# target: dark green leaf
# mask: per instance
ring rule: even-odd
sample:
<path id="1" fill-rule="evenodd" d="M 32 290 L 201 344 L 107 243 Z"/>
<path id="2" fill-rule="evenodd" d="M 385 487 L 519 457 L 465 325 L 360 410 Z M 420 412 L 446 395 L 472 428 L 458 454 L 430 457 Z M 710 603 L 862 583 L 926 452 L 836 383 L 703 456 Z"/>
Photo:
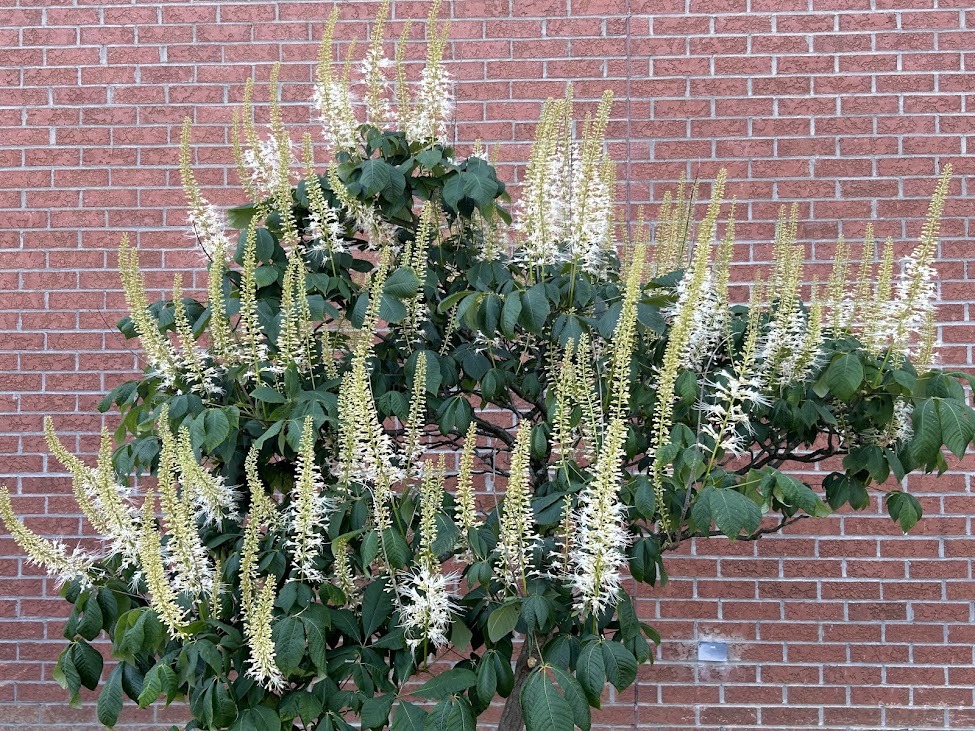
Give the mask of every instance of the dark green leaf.
<path id="1" fill-rule="evenodd" d="M 700 530 L 707 531 L 713 522 L 722 533 L 729 538 L 735 538 L 743 531 L 749 534 L 755 531 L 761 523 L 762 513 L 758 505 L 742 494 L 730 488 L 719 488 L 707 487 L 700 492 L 692 510 L 692 518 Z"/>
<path id="2" fill-rule="evenodd" d="M 104 684 L 98 698 L 96 710 L 98 719 L 101 724 L 109 728 L 113 728 L 117 721 L 123 705 L 122 672 L 122 664 L 115 667 Z"/>
<path id="3" fill-rule="evenodd" d="M 281 723 L 278 714 L 268 706 L 256 706 L 242 710 L 231 726 L 229 731 L 281 731 Z"/>
<path id="4" fill-rule="evenodd" d="M 438 699 L 459 693 L 475 685 L 477 681 L 477 675 L 472 671 L 465 668 L 455 667 L 436 676 L 427 681 L 418 689 L 413 691 L 413 695 L 430 699 Z"/>
<path id="5" fill-rule="evenodd" d="M 825 383 L 833 394 L 843 401 L 850 399 L 863 382 L 864 373 L 860 358 L 855 353 L 844 353 L 835 357 L 828 367 L 824 375 Z"/>
<path id="6" fill-rule="evenodd" d="M 572 711 L 574 722 L 582 731 L 590 731 L 592 722 L 590 707 L 586 695 L 577 679 L 564 670 L 558 667 L 551 667 L 551 671 Z"/>
<path id="7" fill-rule="evenodd" d="M 393 599 L 386 580 L 381 578 L 371 583 L 366 589 L 363 596 L 362 613 L 363 637 L 369 637 L 386 622 L 393 610 Z"/>
<path id="8" fill-rule="evenodd" d="M 550 313 L 550 305 L 545 290 L 544 284 L 538 283 L 521 294 L 522 308 L 519 320 L 523 327 L 530 332 L 537 334 L 541 334 Z"/>
<path id="9" fill-rule="evenodd" d="M 606 641 L 601 643 L 607 679 L 612 683 L 617 690 L 621 691 L 633 683 L 636 677 L 637 665 L 635 658 L 622 644 L 614 641 Z"/>
<path id="10" fill-rule="evenodd" d="M 395 693 L 388 693 L 383 695 L 374 697 L 366 700 L 363 704 L 360 716 L 362 727 L 370 729 L 386 727 L 385 726 L 389 719 L 390 714 L 395 697 Z"/>
<path id="11" fill-rule="evenodd" d="M 583 646 L 576 664 L 576 676 L 587 697 L 589 704 L 594 707 L 599 708 L 603 688 L 606 682 L 606 669 L 600 642 L 592 641 Z"/>
<path id="12" fill-rule="evenodd" d="M 420 731 L 423 729 L 427 714 L 423 709 L 415 705 L 405 701 L 399 701 L 393 720 L 391 731 Z"/>
<path id="13" fill-rule="evenodd" d="M 524 717 L 526 731 L 572 731 L 575 727 L 572 710 L 567 700 L 560 694 L 549 678 L 546 669 L 542 667 L 531 673 L 520 690 L 520 701 Z"/>
<path id="14" fill-rule="evenodd" d="M 888 494 L 886 499 L 888 512 L 891 518 L 899 522 L 902 530 L 905 534 L 918 522 L 923 513 L 920 503 L 914 496 L 904 492 L 893 492 Z"/>
<path id="15" fill-rule="evenodd" d="M 304 655 L 306 639 L 304 625 L 296 617 L 285 616 L 278 619 L 274 624 L 272 634 L 275 646 L 276 663 L 285 676 L 291 674 L 299 665 Z"/>

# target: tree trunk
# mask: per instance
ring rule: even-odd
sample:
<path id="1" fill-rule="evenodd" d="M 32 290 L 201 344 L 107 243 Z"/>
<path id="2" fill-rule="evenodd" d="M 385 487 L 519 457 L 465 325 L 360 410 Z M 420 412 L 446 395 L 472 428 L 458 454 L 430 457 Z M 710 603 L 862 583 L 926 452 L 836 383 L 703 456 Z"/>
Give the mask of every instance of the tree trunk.
<path id="1" fill-rule="evenodd" d="M 525 727 L 520 701 L 520 689 L 533 668 L 537 664 L 537 660 L 530 651 L 530 644 L 526 637 L 515 665 L 513 689 L 506 700 L 498 727 L 498 731 L 523 731 Z"/>

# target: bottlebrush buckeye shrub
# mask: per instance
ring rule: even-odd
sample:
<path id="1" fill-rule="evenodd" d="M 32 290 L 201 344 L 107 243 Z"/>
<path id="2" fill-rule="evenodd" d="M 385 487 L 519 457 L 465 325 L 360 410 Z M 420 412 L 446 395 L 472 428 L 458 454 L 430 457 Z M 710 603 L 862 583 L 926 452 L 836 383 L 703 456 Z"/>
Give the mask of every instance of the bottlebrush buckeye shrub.
<path id="1" fill-rule="evenodd" d="M 76 501 L 105 543 L 97 553 L 37 537 L 16 518 L 7 491 L 0 492 L 0 516 L 25 553 L 63 580 L 63 594 L 73 606 L 55 676 L 78 702 L 82 688 L 100 689 L 96 711 L 102 724 L 115 725 L 126 695 L 140 706 L 186 698 L 193 720 L 185 728 L 288 731 L 295 729 L 474 729 L 477 716 L 499 697 L 506 699 L 499 729 L 588 730 L 606 685 L 629 687 L 659 637 L 638 617 L 622 576 L 652 585 L 664 582 L 663 554 L 694 536 L 754 540 L 805 517 L 869 505 L 868 489 L 917 471 L 945 470 L 944 448 L 960 458 L 975 435 L 975 418 L 958 375 L 934 368 L 933 264 L 949 169 L 937 186 L 918 246 L 897 268 L 889 240 L 878 258 L 868 237 L 857 274 L 842 244 L 832 276 L 803 300 L 803 248 L 796 243 L 795 213 L 779 221 L 772 265 L 744 305 L 728 299 L 735 212 L 719 227 L 725 177 L 716 179 L 703 220 L 691 220 L 695 191 L 684 186 L 665 200 L 655 229 L 641 223 L 621 247 L 613 163 L 603 151 L 609 95 L 574 139 L 571 98 L 546 103 L 519 199 L 509 216 L 505 188 L 484 153 L 461 158 L 447 141 L 450 83 L 441 61 L 447 31 L 431 15 L 428 60 L 418 81 L 408 81 L 400 51 L 391 66 L 383 57 L 384 3 L 362 66 L 331 63 L 332 16 L 324 39 L 314 99 L 334 161 L 321 168 L 309 140 L 294 144 L 273 101 L 266 135 L 252 123 L 250 84 L 234 136 L 235 157 L 251 203 L 228 211 L 236 242 L 193 178 L 187 124 L 180 163 L 193 229 L 210 261 L 206 301 L 185 296 L 177 279 L 170 300 L 150 302 L 134 250 L 123 240 L 119 262 L 130 313 L 119 329 L 142 344 L 144 376 L 115 388 L 100 405 L 122 411 L 115 436 L 105 433 L 94 468 L 67 452 L 47 422 L 49 449 L 72 475 Z M 890 514 L 906 532 L 922 515 L 915 497 L 893 488 L 883 496 Z M 842 466 L 811 486 L 780 469 L 841 456 Z M 90 645 L 105 631 L 117 663 L 103 681 L 103 657 Z"/>

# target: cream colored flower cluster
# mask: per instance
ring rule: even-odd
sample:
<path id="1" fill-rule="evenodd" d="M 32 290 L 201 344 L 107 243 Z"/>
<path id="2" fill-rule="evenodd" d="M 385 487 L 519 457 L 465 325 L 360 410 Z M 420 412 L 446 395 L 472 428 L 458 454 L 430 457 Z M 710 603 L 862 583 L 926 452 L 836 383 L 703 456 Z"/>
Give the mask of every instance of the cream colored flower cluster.
<path id="1" fill-rule="evenodd" d="M 519 237 L 516 255 L 532 268 L 571 261 L 595 277 L 604 274 L 610 257 L 615 251 L 615 217 L 616 213 L 615 164 L 605 151 L 605 135 L 612 103 L 612 93 L 605 93 L 595 114 L 586 117 L 581 142 L 573 141 L 571 88 L 564 99 L 548 101 L 544 107 L 526 170 L 522 193 L 517 205 L 514 228 Z"/>
<path id="2" fill-rule="evenodd" d="M 352 46 L 339 76 L 334 71 L 334 35 L 338 14 L 337 5 L 328 20 L 321 46 L 313 103 L 320 115 L 323 137 L 333 151 L 353 151 L 360 142 L 359 126 L 368 124 L 380 129 L 396 129 L 404 132 L 409 142 L 448 144 L 448 126 L 453 110 L 453 83 L 442 62 L 448 41 L 448 24 L 439 25 L 441 0 L 434 0 L 426 27 L 427 39 L 427 57 L 418 81 L 412 85 L 408 80 L 404 53 L 411 25 L 406 23 L 392 62 L 385 56 L 383 46 L 385 25 L 389 12 L 389 0 L 383 0 L 377 12 L 369 48 L 361 64 L 361 77 L 357 81 L 352 78 Z M 356 94 L 361 87 L 362 98 Z M 388 79 L 390 68 L 393 78 Z"/>

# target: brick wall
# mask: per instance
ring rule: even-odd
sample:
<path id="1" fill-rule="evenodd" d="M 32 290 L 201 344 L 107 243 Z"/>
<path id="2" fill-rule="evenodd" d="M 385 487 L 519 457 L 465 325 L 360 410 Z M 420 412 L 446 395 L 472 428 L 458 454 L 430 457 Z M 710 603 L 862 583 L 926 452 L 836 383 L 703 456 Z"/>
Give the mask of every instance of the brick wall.
<path id="1" fill-rule="evenodd" d="M 448 53 L 457 82 L 459 142 L 499 140 L 504 178 L 514 183 L 541 100 L 575 80 L 577 98 L 594 99 L 607 86 L 619 94 L 611 130 L 627 201 L 654 203 L 681 172 L 706 178 L 725 165 L 738 200 L 743 262 L 762 261 L 779 203 L 801 200 L 801 238 L 816 261 L 829 261 L 838 232 L 856 240 L 871 217 L 880 236 L 915 237 L 936 173 L 948 161 L 957 167 L 940 255 L 942 359 L 950 365 L 971 366 L 975 327 L 971 324 L 975 250 L 969 240 L 973 86 L 975 15 L 970 0 L 447 0 L 454 36 Z M 168 270 L 150 282 L 163 287 L 173 271 L 200 264 L 185 237 L 174 146 L 183 116 L 195 119 L 201 182 L 219 204 L 241 201 L 226 145 L 230 116 L 248 74 L 266 80 L 270 62 L 281 60 L 288 119 L 307 126 L 313 60 L 329 2 L 0 0 L 0 469 L 35 528 L 72 537 L 83 532 L 64 479 L 44 454 L 40 419 L 48 412 L 81 451 L 91 452 L 100 420 L 93 407 L 101 394 L 134 372 L 137 357 L 109 330 L 121 307 L 113 252 L 121 231 L 132 231 L 147 266 Z M 929 517 L 906 538 L 878 510 L 800 524 L 783 536 L 744 546 L 716 540 L 686 546 L 668 563 L 672 579 L 665 591 L 642 590 L 639 612 L 665 636 L 656 667 L 642 669 L 637 688 L 610 701 L 597 719 L 602 728 L 975 729 L 973 656 L 972 461 L 939 479 L 911 479 Z M 66 608 L 52 583 L 21 561 L 9 537 L 0 536 L 0 729 L 95 729 L 93 707 L 71 710 L 51 676 Z M 342 38 L 361 37 L 375 3 L 343 2 Z M 728 641 L 729 664 L 697 663 L 699 640 Z M 127 728 L 161 728 L 180 711 L 123 714 Z M 426 16 L 425 2 L 394 2 L 394 22 Z"/>

